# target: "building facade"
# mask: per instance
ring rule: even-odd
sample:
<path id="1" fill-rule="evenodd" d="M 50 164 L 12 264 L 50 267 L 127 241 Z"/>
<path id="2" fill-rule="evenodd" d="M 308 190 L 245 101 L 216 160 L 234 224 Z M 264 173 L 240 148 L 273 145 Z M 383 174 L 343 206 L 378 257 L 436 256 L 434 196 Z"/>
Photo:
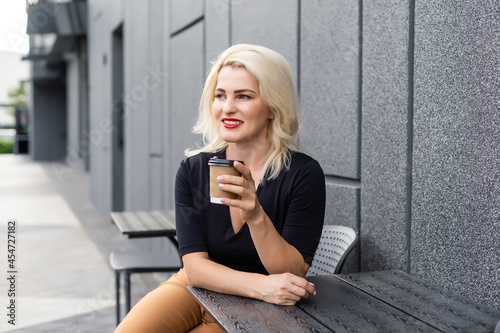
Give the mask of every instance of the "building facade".
<path id="1" fill-rule="evenodd" d="M 184 150 L 201 142 L 191 131 L 197 113 L 203 82 L 212 60 L 228 46 L 239 43 L 261 44 L 279 52 L 289 61 L 300 96 L 303 113 L 302 143 L 324 168 L 327 191 L 326 223 L 347 225 L 359 229 L 361 242 L 346 264 L 345 271 L 402 270 L 489 305 L 500 308 L 500 149 L 500 76 L 500 4 L 496 1 L 475 2 L 471 1 L 315 0 L 244 1 L 240 0 L 87 0 L 87 28 L 85 42 L 72 52 L 65 52 L 66 160 L 90 171 L 93 203 L 106 215 L 115 210 L 173 209 L 174 178 Z"/>

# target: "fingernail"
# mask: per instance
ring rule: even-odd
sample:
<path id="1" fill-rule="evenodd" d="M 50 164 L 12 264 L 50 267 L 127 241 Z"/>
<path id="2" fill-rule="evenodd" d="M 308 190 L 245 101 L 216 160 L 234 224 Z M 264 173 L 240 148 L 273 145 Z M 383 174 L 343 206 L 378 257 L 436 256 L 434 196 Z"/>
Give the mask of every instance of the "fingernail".
<path id="1" fill-rule="evenodd" d="M 218 184 L 219 188 L 223 188 L 226 186 L 224 184 L 220 183 Z"/>
<path id="2" fill-rule="evenodd" d="M 308 282 L 310 285 L 315 286 L 312 282 Z"/>
<path id="3" fill-rule="evenodd" d="M 315 290 L 313 293 L 313 296 L 317 296 L 315 295 L 317 294 Z"/>
<path id="4" fill-rule="evenodd" d="M 217 179 L 218 181 L 222 181 L 223 180 L 223 176 L 218 176 Z"/>
<path id="5" fill-rule="evenodd" d="M 239 166 L 240 164 L 240 162 L 236 161 L 235 160 L 233 165 L 235 166 Z"/>
<path id="6" fill-rule="evenodd" d="M 226 202 L 226 199 L 224 198 L 220 198 L 220 200 L 222 203 Z"/>

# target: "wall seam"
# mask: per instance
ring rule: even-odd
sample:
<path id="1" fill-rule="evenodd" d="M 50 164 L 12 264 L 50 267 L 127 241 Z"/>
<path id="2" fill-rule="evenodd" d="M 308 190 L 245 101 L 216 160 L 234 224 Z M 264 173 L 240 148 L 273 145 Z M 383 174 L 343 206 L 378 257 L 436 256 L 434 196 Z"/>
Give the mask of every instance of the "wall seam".
<path id="1" fill-rule="evenodd" d="M 358 107 L 357 111 L 358 115 L 358 126 L 357 159 L 357 176 L 359 180 L 359 186 L 356 197 L 357 203 L 357 208 L 356 221 L 359 240 L 357 246 L 357 268 L 358 272 L 361 271 L 361 199 L 361 167 L 362 145 L 362 106 L 363 96 L 362 92 L 363 84 L 363 16 L 363 0 L 359 0 L 358 7 L 359 5 L 358 30 L 358 95 Z"/>
<path id="2" fill-rule="evenodd" d="M 203 1 L 203 14 L 202 19 L 203 17 L 202 24 L 203 24 L 202 31 L 202 56 L 203 60 L 202 69 L 202 82 L 206 81 L 205 80 L 205 76 L 207 73 L 207 46 L 206 37 L 207 33 L 206 12 L 206 8 L 207 2 L 205 1 L 207 0 Z"/>
<path id="3" fill-rule="evenodd" d="M 164 153 L 166 157 L 166 162 L 167 164 L 165 169 L 168 175 L 174 172 L 172 151 L 173 151 L 173 141 L 171 136 L 172 130 L 172 110 L 170 109 L 171 103 L 171 94 L 170 87 L 172 82 L 171 67 L 172 67 L 171 60 L 171 38 L 169 33 L 172 19 L 172 3 L 167 1 L 166 5 L 167 15 L 168 21 L 164 24 L 165 30 L 166 48 L 164 56 L 166 57 L 165 70 L 169 73 L 165 81 L 166 86 L 164 90 L 165 94 L 165 110 L 166 110 L 164 122 L 166 126 L 166 133 L 165 140 L 166 140 Z M 173 194 L 175 193 L 174 188 L 174 182 L 171 177 L 165 182 L 167 185 L 168 197 L 167 208 L 173 208 L 174 201 Z"/>
<path id="4" fill-rule="evenodd" d="M 301 8 L 302 8 L 301 4 L 302 4 L 301 0 L 298 0 L 298 4 L 297 31 L 297 88 L 296 86 L 298 96 L 300 97 L 301 79 Z"/>
<path id="5" fill-rule="evenodd" d="M 359 180 L 355 179 L 337 176 L 327 175 L 325 175 L 325 182 L 328 184 L 340 186 L 351 187 L 359 189 L 361 186 L 361 184 Z"/>
<path id="6" fill-rule="evenodd" d="M 228 0 L 228 41 L 230 47 L 232 44 L 232 0 Z"/>
<path id="7" fill-rule="evenodd" d="M 415 20 L 415 0 L 409 0 L 409 18 L 408 63 L 408 102 L 407 125 L 407 152 L 406 189 L 406 230 L 407 244 L 406 248 L 407 252 L 407 264 L 406 271 L 409 275 L 411 272 L 411 235 L 412 213 L 412 179 L 413 147 L 413 130 L 414 96 L 414 52 L 415 34 L 414 30 Z"/>
<path id="8" fill-rule="evenodd" d="M 200 22 L 204 20 L 204 14 L 199 17 L 195 19 L 189 23 L 170 34 L 170 38 L 172 38 L 184 32 L 194 26 Z"/>
<path id="9" fill-rule="evenodd" d="M 166 170 L 166 164 L 169 163 L 165 160 L 169 157 L 164 156 L 166 140 L 166 133 L 162 130 L 161 137 L 161 149 L 160 147 L 161 155 L 161 166 L 162 170 Z M 165 37 L 166 31 L 162 29 L 161 38 L 162 38 L 162 42 L 160 50 L 161 58 L 160 56 L 159 66 L 164 69 L 165 72 L 169 70 L 163 66 L 163 61 L 166 57 L 164 43 L 168 42 Z M 163 185 L 160 192 L 161 198 L 161 206 L 165 208 L 165 204 L 167 201 L 166 189 Z M 165 99 L 165 95 L 161 94 L 160 104 L 163 110 L 167 110 Z M 161 6 L 162 13 L 169 13 L 165 10 L 169 3 L 162 2 L 162 8 Z M 165 112 L 161 112 L 161 123 L 164 124 L 167 116 Z M 162 172 L 161 175 L 161 185 L 165 184 L 166 173 Z"/>
<path id="10" fill-rule="evenodd" d="M 153 185 L 153 162 L 151 157 L 152 137 L 152 117 L 151 102 L 152 96 L 151 91 L 147 91 L 147 102 L 148 131 L 148 148 L 149 152 L 148 157 L 148 167 L 149 171 L 148 178 L 148 209 L 152 209 L 152 205 Z M 153 54 L 151 51 L 152 45 L 152 34 L 150 33 L 148 34 L 147 43 L 148 54 L 147 59 L 147 66 L 150 66 L 152 62 Z M 146 6 L 147 8 L 147 15 L 151 18 L 151 1 L 148 1 Z M 151 24 L 151 20 L 148 23 L 149 26 Z"/>

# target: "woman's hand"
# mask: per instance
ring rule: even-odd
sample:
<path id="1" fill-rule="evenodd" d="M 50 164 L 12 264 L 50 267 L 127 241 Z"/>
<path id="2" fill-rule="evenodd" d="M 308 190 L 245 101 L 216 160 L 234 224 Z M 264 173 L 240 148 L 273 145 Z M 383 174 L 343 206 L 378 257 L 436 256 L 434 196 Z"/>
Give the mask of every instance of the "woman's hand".
<path id="1" fill-rule="evenodd" d="M 286 242 L 278 232 L 260 204 L 257 197 L 255 182 L 252 176 L 250 169 L 241 163 L 235 162 L 234 167 L 241 172 L 242 176 L 223 175 L 218 177 L 220 188 L 226 191 L 234 193 L 239 197 L 236 199 L 222 198 L 221 201 L 228 206 L 236 208 L 240 208 L 242 222 L 246 222 L 249 228 L 252 239 L 258 254 L 266 270 L 271 274 L 293 273 L 296 277 L 305 276 L 309 265 L 305 263 L 303 257 L 296 248 Z"/>
<path id="2" fill-rule="evenodd" d="M 231 192 L 238 195 L 238 199 L 221 198 L 221 201 L 226 205 L 233 207 L 240 208 L 241 210 L 241 216 L 243 220 L 248 223 L 252 223 L 256 218 L 261 217 L 264 212 L 258 200 L 256 192 L 256 186 L 251 174 L 250 169 L 241 163 L 235 160 L 234 166 L 243 176 L 238 176 L 226 175 L 218 177 L 219 182 L 219 187 L 225 191 Z"/>
<path id="3" fill-rule="evenodd" d="M 305 279 L 290 273 L 285 273 L 281 274 L 274 274 L 263 277 L 264 283 L 263 288 L 260 292 L 262 301 L 279 305 L 295 305 L 300 299 L 309 297 L 309 295 L 315 295 L 316 291 L 314 285 Z"/>

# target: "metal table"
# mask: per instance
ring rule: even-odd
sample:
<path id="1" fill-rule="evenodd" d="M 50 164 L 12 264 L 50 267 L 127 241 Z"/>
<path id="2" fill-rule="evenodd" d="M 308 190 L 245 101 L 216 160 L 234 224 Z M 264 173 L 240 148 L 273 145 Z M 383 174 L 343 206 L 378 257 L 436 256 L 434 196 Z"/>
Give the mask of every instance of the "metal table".
<path id="1" fill-rule="evenodd" d="M 130 238 L 159 237 L 168 237 L 178 249 L 178 243 L 175 237 L 176 233 L 175 216 L 174 210 L 157 210 L 153 211 L 138 211 L 116 212 L 112 212 L 111 215 L 112 220 L 117 226 L 121 233 L 126 234 Z"/>

